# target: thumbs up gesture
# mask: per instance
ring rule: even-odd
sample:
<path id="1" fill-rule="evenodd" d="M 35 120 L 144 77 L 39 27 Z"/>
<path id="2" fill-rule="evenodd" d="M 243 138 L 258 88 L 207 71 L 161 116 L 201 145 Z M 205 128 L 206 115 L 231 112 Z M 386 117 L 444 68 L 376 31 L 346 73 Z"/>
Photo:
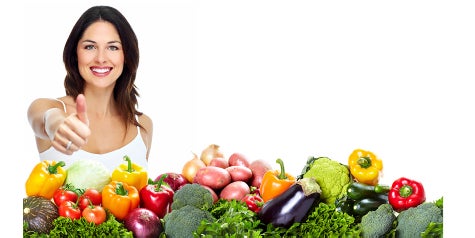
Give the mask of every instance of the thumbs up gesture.
<path id="1" fill-rule="evenodd" d="M 88 126 L 89 125 L 89 121 L 87 115 L 87 107 L 84 95 L 83 94 L 79 94 L 76 99 L 76 112 L 78 119 Z"/>
<path id="2" fill-rule="evenodd" d="M 89 122 L 87 114 L 87 109 L 86 100 L 83 94 L 79 94 L 76 99 L 76 113 L 72 113 L 67 117 L 64 120 L 59 126 L 56 132 L 52 141 L 52 146 L 57 150 L 61 152 L 69 155 L 78 150 L 87 143 L 87 139 L 91 133 L 89 126 Z"/>

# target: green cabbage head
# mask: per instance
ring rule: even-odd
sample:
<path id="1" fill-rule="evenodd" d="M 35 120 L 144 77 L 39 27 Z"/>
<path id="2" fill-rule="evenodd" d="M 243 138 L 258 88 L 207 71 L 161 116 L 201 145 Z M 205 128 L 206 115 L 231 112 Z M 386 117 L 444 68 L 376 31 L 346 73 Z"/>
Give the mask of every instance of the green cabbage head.
<path id="1" fill-rule="evenodd" d="M 111 181 L 111 173 L 105 166 L 105 165 L 98 161 L 87 159 L 83 159 L 73 162 L 67 169 L 67 175 L 65 183 L 70 184 L 74 186 L 74 188 L 81 189 L 93 188 L 100 191 Z"/>

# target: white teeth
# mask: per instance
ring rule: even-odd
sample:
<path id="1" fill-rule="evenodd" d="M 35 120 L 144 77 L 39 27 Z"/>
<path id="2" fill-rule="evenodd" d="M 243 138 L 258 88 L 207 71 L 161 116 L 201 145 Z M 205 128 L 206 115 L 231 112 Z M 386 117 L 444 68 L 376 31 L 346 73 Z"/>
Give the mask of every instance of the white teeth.
<path id="1" fill-rule="evenodd" d="M 93 68 L 92 71 L 99 73 L 105 73 L 111 70 L 108 68 Z"/>

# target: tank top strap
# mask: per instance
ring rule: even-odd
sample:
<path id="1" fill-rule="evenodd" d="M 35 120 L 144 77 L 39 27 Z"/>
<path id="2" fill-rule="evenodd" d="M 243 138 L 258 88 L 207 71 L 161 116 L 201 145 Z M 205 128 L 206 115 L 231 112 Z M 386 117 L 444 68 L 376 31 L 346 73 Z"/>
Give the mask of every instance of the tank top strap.
<path id="1" fill-rule="evenodd" d="M 137 127 L 137 136 L 140 136 L 141 134 L 140 130 L 142 129 L 138 126 Z M 135 115 L 137 122 L 141 123 L 139 121 L 139 116 L 137 115 Z"/>
<path id="2" fill-rule="evenodd" d="M 65 113 L 67 113 L 66 104 L 61 100 L 56 98 L 52 98 L 57 101 L 58 101 L 63 105 L 63 109 Z"/>

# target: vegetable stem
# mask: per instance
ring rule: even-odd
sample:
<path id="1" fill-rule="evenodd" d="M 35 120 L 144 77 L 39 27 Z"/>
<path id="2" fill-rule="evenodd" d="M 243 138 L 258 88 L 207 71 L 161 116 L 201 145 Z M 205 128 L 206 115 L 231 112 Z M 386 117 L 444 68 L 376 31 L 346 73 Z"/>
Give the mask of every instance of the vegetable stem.
<path id="1" fill-rule="evenodd" d="M 357 163 L 361 166 L 359 167 L 365 168 L 369 168 L 371 165 L 371 159 L 368 157 L 361 157 L 357 160 L 359 161 Z"/>
<path id="2" fill-rule="evenodd" d="M 116 194 L 124 196 L 127 196 L 128 195 L 128 191 L 126 190 L 121 182 L 117 182 L 116 187 Z"/>
<path id="3" fill-rule="evenodd" d="M 131 173 L 135 171 L 133 170 L 132 166 L 132 162 L 129 156 L 125 155 L 124 158 L 125 162 L 126 160 L 128 164 L 127 171 L 127 172 Z"/>
<path id="4" fill-rule="evenodd" d="M 286 176 L 284 164 L 282 159 L 278 158 L 276 161 L 276 164 L 277 162 L 280 166 L 280 174 L 278 176 L 279 179 L 287 179 L 287 174 Z"/>
<path id="5" fill-rule="evenodd" d="M 49 167 L 47 168 L 50 175 L 51 174 L 57 174 L 57 169 L 58 167 L 62 167 L 65 166 L 65 162 L 64 161 L 60 161 L 54 165 L 47 166 Z"/>
<path id="6" fill-rule="evenodd" d="M 399 191 L 400 196 L 404 198 L 405 198 L 409 197 L 412 193 L 413 190 L 411 186 L 407 185 L 403 185 Z"/>
<path id="7" fill-rule="evenodd" d="M 390 187 L 385 185 L 378 185 L 380 184 L 376 185 L 374 188 L 374 191 L 379 194 L 381 194 L 388 193 L 390 189 Z"/>
<path id="8" fill-rule="evenodd" d="M 156 184 L 155 189 L 155 191 L 158 192 L 162 190 L 161 187 L 162 184 L 164 180 L 168 175 L 167 174 L 163 174 L 157 182 L 154 182 L 155 186 Z"/>

